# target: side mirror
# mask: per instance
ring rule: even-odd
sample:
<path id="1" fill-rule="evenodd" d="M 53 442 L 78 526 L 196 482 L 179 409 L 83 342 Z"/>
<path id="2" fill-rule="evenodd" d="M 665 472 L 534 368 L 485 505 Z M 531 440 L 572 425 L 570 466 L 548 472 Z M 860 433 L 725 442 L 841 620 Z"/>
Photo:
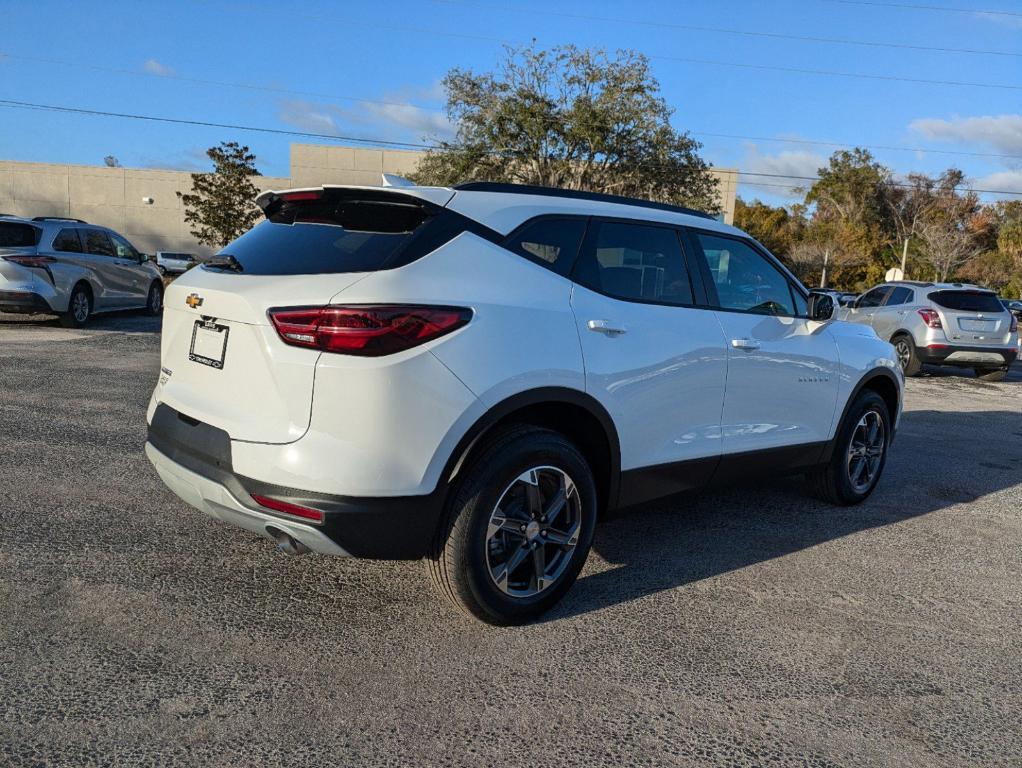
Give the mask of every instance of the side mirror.
<path id="1" fill-rule="evenodd" d="M 139 256 L 139 264 L 143 264 L 147 262 L 151 260 L 149 255 L 144 253 L 140 253 Z"/>
<path id="2" fill-rule="evenodd" d="M 808 317 L 813 320 L 824 322 L 828 321 L 834 318 L 836 310 L 837 304 L 832 294 L 820 291 L 811 291 L 808 298 Z"/>

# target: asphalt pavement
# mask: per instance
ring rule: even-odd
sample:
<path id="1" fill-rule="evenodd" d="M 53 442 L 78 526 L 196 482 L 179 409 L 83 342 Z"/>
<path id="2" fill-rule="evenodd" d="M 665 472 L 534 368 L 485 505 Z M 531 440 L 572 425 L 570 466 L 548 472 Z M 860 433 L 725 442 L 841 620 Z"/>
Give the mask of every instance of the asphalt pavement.
<path id="1" fill-rule="evenodd" d="M 797 477 L 707 493 L 619 515 L 601 525 L 587 568 L 562 605 L 536 625 L 503 630 L 474 623 L 451 611 L 433 593 L 422 564 L 282 556 L 269 542 L 202 516 L 167 492 L 144 457 L 145 407 L 159 368 L 159 320 L 130 314 L 102 318 L 85 331 L 64 330 L 50 320 L 0 317 L 0 766 L 580 765 L 1019 766 L 1022 756 L 1022 370 L 997 385 L 941 368 L 909 382 L 902 425 L 879 489 L 862 507 L 836 510 L 810 498 Z"/>

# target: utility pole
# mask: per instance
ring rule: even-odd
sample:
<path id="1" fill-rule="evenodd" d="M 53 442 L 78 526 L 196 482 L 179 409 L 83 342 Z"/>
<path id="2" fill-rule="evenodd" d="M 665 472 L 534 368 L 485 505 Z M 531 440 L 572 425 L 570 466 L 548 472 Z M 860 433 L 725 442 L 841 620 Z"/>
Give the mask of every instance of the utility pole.
<path id="1" fill-rule="evenodd" d="M 906 266 L 908 245 L 909 245 L 909 238 L 906 236 L 903 247 L 903 251 L 901 261 L 901 265 L 902 279 L 904 279 Z"/>
<path id="2" fill-rule="evenodd" d="M 828 248 L 827 250 L 824 250 L 823 259 L 823 265 L 821 277 L 821 281 L 820 288 L 827 288 L 827 273 L 829 258 L 829 254 L 830 252 Z"/>

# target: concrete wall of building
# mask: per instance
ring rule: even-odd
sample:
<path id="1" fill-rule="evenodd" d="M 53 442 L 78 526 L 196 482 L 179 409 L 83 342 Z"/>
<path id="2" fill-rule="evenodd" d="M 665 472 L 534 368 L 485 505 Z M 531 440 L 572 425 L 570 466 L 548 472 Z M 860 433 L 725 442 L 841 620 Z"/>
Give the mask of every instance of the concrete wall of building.
<path id="1" fill-rule="evenodd" d="M 67 216 L 110 227 L 125 236 L 141 251 L 152 254 L 159 250 L 183 251 L 206 255 L 213 251 L 198 244 L 189 232 L 189 226 L 184 219 L 184 210 L 177 193 L 191 191 L 191 176 L 189 172 L 92 166 L 0 161 L 0 212 L 28 217 L 49 215 Z M 290 179 L 283 177 L 254 177 L 253 181 L 260 190 L 289 187 Z"/>
<path id="2" fill-rule="evenodd" d="M 184 219 L 184 210 L 177 193 L 191 190 L 191 173 L 179 171 L 0 161 L 0 212 L 28 217 L 44 215 L 68 216 L 107 226 L 123 234 L 141 251 L 152 254 L 159 250 L 184 251 L 208 256 L 212 250 L 195 242 Z M 291 177 L 253 177 L 254 184 L 261 190 L 316 186 L 324 184 L 381 185 L 381 173 L 405 175 L 413 172 L 423 153 L 414 151 L 303 144 L 291 144 Z M 712 169 L 718 179 L 725 222 L 733 222 L 738 172 L 730 169 Z"/>

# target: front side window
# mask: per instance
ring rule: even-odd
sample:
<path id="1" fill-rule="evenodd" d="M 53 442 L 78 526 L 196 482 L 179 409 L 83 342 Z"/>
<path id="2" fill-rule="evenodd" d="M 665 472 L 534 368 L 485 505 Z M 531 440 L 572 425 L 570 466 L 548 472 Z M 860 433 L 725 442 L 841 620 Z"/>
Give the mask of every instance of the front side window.
<path id="1" fill-rule="evenodd" d="M 899 286 L 893 289 L 884 302 L 884 306 L 890 306 L 906 304 L 911 302 L 913 294 L 910 288 Z"/>
<path id="2" fill-rule="evenodd" d="M 587 224 L 586 219 L 571 219 L 545 218 L 528 223 L 516 230 L 503 244 L 505 248 L 551 269 L 561 275 L 567 275 L 573 267 Z"/>
<path id="3" fill-rule="evenodd" d="M 83 247 L 80 235 L 78 230 L 73 228 L 61 229 L 53 241 L 53 247 L 54 251 L 79 253 L 83 253 Z"/>
<path id="4" fill-rule="evenodd" d="M 875 288 L 865 294 L 855 303 L 855 307 L 860 309 L 869 308 L 875 308 L 881 305 L 889 289 L 886 285 L 881 287 Z"/>
<path id="5" fill-rule="evenodd" d="M 788 279 L 765 257 L 750 246 L 738 240 L 705 233 L 695 233 L 709 268 L 718 298 L 718 305 L 724 309 L 744 311 L 758 314 L 785 315 L 796 315 Z"/>
<path id="6" fill-rule="evenodd" d="M 111 233 L 110 235 L 117 257 L 127 259 L 138 260 L 139 254 L 129 242 L 119 235 Z"/>
<path id="7" fill-rule="evenodd" d="M 115 251 L 113 245 L 105 232 L 98 230 L 91 229 L 86 231 L 86 252 L 93 255 L 110 256 L 115 256 Z"/>
<path id="8" fill-rule="evenodd" d="M 694 303 L 691 281 L 686 267 L 677 230 L 671 228 L 637 224 L 610 222 L 599 222 L 594 238 L 588 242 L 575 276 L 579 283 L 605 294 L 620 299 L 677 305 L 690 305 Z"/>

